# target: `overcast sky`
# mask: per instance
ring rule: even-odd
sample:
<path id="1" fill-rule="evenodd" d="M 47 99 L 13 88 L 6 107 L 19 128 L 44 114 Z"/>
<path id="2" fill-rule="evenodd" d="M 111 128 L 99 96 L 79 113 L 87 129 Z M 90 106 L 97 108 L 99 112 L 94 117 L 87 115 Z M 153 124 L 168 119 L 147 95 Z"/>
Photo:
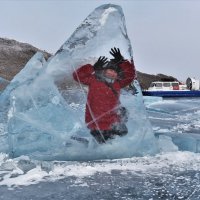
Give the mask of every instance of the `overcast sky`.
<path id="1" fill-rule="evenodd" d="M 162 73 L 174 76 L 180 80 L 185 81 L 187 77 L 195 77 L 200 79 L 200 0 L 23 0 L 0 0 L 0 37 L 4 37 L 17 40 L 17 41 L 29 43 L 48 52 L 55 53 L 60 47 L 70 36 L 85 18 L 97 7 L 106 3 L 113 3 L 121 6 L 125 15 L 128 34 L 132 44 L 134 59 L 137 70 L 147 73 L 153 74 Z"/>

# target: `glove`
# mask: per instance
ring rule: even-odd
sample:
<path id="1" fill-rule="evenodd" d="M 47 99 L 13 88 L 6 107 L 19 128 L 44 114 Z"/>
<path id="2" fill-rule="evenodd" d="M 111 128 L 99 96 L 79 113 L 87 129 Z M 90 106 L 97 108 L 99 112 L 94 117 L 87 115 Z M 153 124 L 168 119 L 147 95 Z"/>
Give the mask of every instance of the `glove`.
<path id="1" fill-rule="evenodd" d="M 110 54 L 115 58 L 110 60 L 114 63 L 118 63 L 122 61 L 124 61 L 124 59 L 120 52 L 119 48 L 114 48 L 116 47 L 112 48 L 111 49 Z"/>
<path id="2" fill-rule="evenodd" d="M 100 56 L 96 63 L 93 65 L 94 70 L 102 70 L 104 65 L 107 63 L 108 63 L 107 58 L 104 56 Z"/>

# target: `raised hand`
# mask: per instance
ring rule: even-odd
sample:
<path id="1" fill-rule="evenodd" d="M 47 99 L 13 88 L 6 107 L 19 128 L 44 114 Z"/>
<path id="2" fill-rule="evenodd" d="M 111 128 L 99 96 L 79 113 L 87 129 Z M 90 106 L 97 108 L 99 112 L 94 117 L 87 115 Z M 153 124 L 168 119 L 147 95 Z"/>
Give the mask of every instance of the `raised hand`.
<path id="1" fill-rule="evenodd" d="M 114 47 L 113 49 L 112 47 L 110 52 L 109 53 L 115 58 L 110 60 L 113 62 L 116 63 L 120 62 L 124 60 L 123 56 L 122 56 L 120 51 L 119 48 Z"/>
<path id="2" fill-rule="evenodd" d="M 102 70 L 104 65 L 107 63 L 108 63 L 108 59 L 104 56 L 100 56 L 96 63 L 93 65 L 94 70 Z"/>

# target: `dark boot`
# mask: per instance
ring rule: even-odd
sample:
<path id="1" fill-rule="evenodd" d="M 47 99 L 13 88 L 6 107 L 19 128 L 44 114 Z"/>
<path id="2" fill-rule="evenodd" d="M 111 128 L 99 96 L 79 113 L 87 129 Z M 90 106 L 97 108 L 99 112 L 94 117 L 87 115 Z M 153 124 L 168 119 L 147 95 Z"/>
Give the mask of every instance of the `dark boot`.
<path id="1" fill-rule="evenodd" d="M 103 131 L 100 132 L 99 130 L 91 130 L 90 134 L 91 132 L 91 134 L 99 144 L 105 143 L 105 139 L 102 133 Z"/>

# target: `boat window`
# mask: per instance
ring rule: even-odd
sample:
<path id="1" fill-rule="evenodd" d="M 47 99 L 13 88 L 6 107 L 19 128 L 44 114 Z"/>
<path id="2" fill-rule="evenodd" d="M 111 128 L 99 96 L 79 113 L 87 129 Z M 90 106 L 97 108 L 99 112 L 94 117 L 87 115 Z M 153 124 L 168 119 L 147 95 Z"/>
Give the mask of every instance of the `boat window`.
<path id="1" fill-rule="evenodd" d="M 155 86 L 158 87 L 162 87 L 162 83 L 156 83 Z"/>
<path id="2" fill-rule="evenodd" d="M 170 87 L 170 83 L 163 83 L 163 86 L 166 87 Z"/>
<path id="3" fill-rule="evenodd" d="M 179 86 L 179 83 L 172 83 L 172 86 Z"/>
<path id="4" fill-rule="evenodd" d="M 150 87 L 154 87 L 155 85 L 155 83 L 151 83 L 150 86 Z"/>

